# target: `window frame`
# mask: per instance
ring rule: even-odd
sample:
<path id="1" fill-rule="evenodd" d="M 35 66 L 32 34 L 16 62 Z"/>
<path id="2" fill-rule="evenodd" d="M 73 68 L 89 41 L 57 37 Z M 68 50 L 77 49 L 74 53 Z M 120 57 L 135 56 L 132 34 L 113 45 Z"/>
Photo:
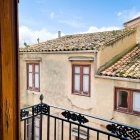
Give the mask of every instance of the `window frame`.
<path id="1" fill-rule="evenodd" d="M 91 80 L 91 65 L 89 64 L 72 64 L 72 94 L 74 95 L 78 95 L 88 97 L 90 97 L 90 90 L 91 82 L 90 84 Z M 76 91 L 75 92 L 74 87 L 75 81 L 74 83 L 75 77 L 74 79 L 75 73 L 75 69 L 73 69 L 77 66 L 80 67 L 80 75 L 79 73 L 80 77 L 80 91 Z M 88 86 L 89 90 L 88 92 L 84 92 L 88 94 L 83 94 L 83 75 L 88 75 L 89 77 L 88 83 L 89 81 L 89 88 Z M 83 71 L 83 67 L 88 67 L 89 69 L 89 74 L 84 74 Z"/>
<path id="2" fill-rule="evenodd" d="M 40 92 L 40 63 L 36 62 L 31 62 L 26 64 L 27 70 L 27 75 L 26 73 L 27 79 L 27 90 L 33 91 Z M 35 86 L 35 72 L 36 74 L 35 69 L 35 65 L 38 65 L 39 69 L 38 70 L 39 82 L 39 86 L 37 89 Z M 32 87 L 29 87 L 29 65 L 32 65 Z"/>
<path id="3" fill-rule="evenodd" d="M 133 108 L 133 96 L 134 92 L 140 92 L 140 90 L 138 89 L 129 88 L 119 87 L 115 87 L 114 90 L 114 94 L 115 92 L 114 97 L 114 111 L 116 111 L 128 114 L 136 115 L 140 115 L 140 112 L 138 111 L 134 111 Z M 117 106 L 117 103 L 118 99 L 117 94 L 118 90 L 127 91 L 128 93 L 128 109 L 122 108 Z"/>

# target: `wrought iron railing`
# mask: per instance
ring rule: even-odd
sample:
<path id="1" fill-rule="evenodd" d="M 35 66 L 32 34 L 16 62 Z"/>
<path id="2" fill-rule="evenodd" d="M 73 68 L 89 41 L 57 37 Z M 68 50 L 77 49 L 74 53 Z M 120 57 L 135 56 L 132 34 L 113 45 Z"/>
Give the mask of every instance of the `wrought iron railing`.
<path id="1" fill-rule="evenodd" d="M 140 140 L 140 129 L 126 125 L 116 122 L 92 116 L 85 114 L 79 113 L 65 109 L 54 106 L 48 105 L 42 102 L 43 98 L 42 94 L 40 97 L 41 103 L 36 105 L 27 107 L 20 110 L 21 130 L 21 136 L 23 140 L 46 140 L 44 139 L 51 140 L 82 140 L 112 140 L 116 139 L 127 140 Z"/>

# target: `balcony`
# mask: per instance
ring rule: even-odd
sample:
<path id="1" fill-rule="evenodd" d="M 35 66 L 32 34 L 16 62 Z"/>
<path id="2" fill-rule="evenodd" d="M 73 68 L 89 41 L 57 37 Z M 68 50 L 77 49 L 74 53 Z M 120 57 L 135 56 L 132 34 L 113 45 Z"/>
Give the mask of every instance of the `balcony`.
<path id="1" fill-rule="evenodd" d="M 113 121 L 108 120 L 89 115 L 76 112 L 62 108 L 45 104 L 44 102 L 43 104 L 43 97 L 41 94 L 40 98 L 41 102 L 39 104 L 32 106 L 27 107 L 20 110 L 21 132 L 21 134 L 22 140 L 76 140 L 115 140 L 119 139 L 124 140 L 140 140 L 140 129 Z"/>

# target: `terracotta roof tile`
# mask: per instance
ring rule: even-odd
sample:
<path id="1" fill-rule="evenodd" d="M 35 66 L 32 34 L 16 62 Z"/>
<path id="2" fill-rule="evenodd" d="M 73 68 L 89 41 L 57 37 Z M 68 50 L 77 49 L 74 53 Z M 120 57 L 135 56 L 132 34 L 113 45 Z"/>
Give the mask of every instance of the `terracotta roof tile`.
<path id="1" fill-rule="evenodd" d="M 80 34 L 72 35 L 68 35 L 55 39 L 44 42 L 38 44 L 32 45 L 28 47 L 22 48 L 20 48 L 20 52 L 41 52 L 48 51 L 46 52 L 53 51 L 68 51 L 85 50 L 98 50 L 105 46 L 111 45 L 110 44 L 115 42 L 121 38 L 132 33 L 136 31 L 136 29 L 130 28 L 127 29 L 118 30 L 110 31 L 101 32 L 93 33 Z"/>
<path id="2" fill-rule="evenodd" d="M 114 64 L 100 73 L 100 75 L 108 76 L 117 77 L 131 78 L 136 79 L 140 79 L 140 45 L 137 45 L 136 47 L 124 56 L 118 61 Z"/>

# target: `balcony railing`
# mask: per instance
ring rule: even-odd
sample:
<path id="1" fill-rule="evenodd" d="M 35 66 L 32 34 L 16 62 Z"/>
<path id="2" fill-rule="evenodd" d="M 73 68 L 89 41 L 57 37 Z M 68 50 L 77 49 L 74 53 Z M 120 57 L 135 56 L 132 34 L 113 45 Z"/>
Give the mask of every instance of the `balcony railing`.
<path id="1" fill-rule="evenodd" d="M 124 140 L 140 140 L 140 129 L 130 126 L 126 125 L 116 122 L 84 114 L 72 111 L 54 106 L 48 105 L 42 102 L 43 98 L 42 94 L 40 97 L 41 103 L 33 106 L 31 106 L 21 109 L 20 113 L 21 127 L 21 136 L 23 140 L 76 140 L 115 140 L 119 139 Z"/>

